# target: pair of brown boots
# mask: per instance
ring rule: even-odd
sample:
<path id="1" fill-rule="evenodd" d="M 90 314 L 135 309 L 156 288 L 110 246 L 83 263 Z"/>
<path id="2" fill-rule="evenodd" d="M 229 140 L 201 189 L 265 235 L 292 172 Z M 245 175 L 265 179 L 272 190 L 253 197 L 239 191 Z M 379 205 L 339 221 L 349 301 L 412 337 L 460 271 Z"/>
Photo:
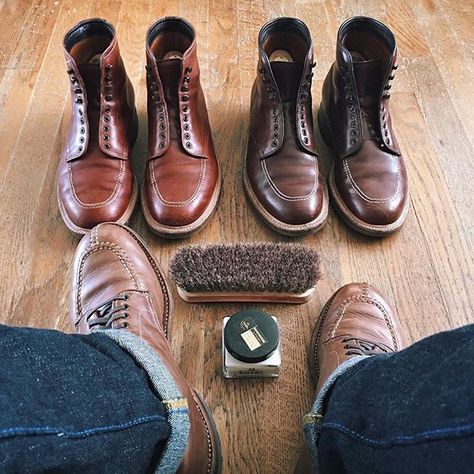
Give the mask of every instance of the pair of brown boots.
<path id="1" fill-rule="evenodd" d="M 72 114 L 69 129 L 58 170 L 58 203 L 64 222 L 73 233 L 82 235 L 101 222 L 127 223 L 134 209 L 139 195 L 138 182 L 131 165 L 131 152 L 137 135 L 138 123 L 133 87 L 126 72 L 113 26 L 100 18 L 81 21 L 64 36 L 64 51 L 71 88 Z M 221 178 L 210 129 L 205 100 L 200 82 L 195 33 L 191 25 L 182 19 L 171 17 L 158 20 L 149 28 L 146 39 L 146 58 L 148 105 L 148 149 L 144 181 L 141 191 L 141 204 L 146 221 L 153 232 L 166 237 L 185 237 L 203 226 L 215 210 L 220 191 Z"/>
<path id="2" fill-rule="evenodd" d="M 113 223 L 105 223 L 97 226 L 81 240 L 74 259 L 70 301 L 71 322 L 77 333 L 86 334 L 99 330 L 117 329 L 130 332 L 143 339 L 156 353 L 163 362 L 187 402 L 190 421 L 190 432 L 186 451 L 182 460 L 179 472 L 194 473 L 219 473 L 221 468 L 221 457 L 219 437 L 210 412 L 201 397 L 190 387 L 173 356 L 170 346 L 173 302 L 165 275 L 142 239 L 132 229 Z M 385 299 L 378 290 L 366 284 L 353 283 L 338 290 L 329 300 L 322 312 L 314 329 L 309 357 L 311 370 L 318 392 L 332 372 L 343 362 L 355 356 L 393 352 L 401 349 L 403 345 L 395 316 Z"/>

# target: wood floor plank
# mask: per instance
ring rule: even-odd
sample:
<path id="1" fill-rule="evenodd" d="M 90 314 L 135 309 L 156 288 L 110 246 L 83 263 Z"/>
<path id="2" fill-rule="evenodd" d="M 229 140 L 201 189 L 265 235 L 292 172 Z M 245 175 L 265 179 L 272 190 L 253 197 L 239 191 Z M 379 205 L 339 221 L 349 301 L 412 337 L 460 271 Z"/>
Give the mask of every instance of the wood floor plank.
<path id="1" fill-rule="evenodd" d="M 222 197 L 216 214 L 205 229 L 186 241 L 163 241 L 146 228 L 140 208 L 136 210 L 130 224 L 150 246 L 166 272 L 170 259 L 179 246 L 190 243 L 255 241 L 302 242 L 320 251 L 323 276 L 313 300 L 302 306 L 215 304 L 192 305 L 181 301 L 173 287 L 174 308 L 172 348 L 187 378 L 204 396 L 214 416 L 222 440 L 224 473 L 292 473 L 303 447 L 301 419 L 314 399 L 314 387 L 306 365 L 311 331 L 326 300 L 340 286 L 351 281 L 369 281 L 381 289 L 397 310 L 408 343 L 430 334 L 474 321 L 472 196 L 473 190 L 474 91 L 467 86 L 473 74 L 474 16 L 473 3 L 450 0 L 360 0 L 356 2 L 321 0 L 207 0 L 187 1 L 45 0 L 0 2 L 0 244 L 0 304 L 4 307 L 0 323 L 70 330 L 67 311 L 71 260 L 78 242 L 63 226 L 56 203 L 56 168 L 69 120 L 68 87 L 61 47 L 64 32 L 82 18 L 103 17 L 116 25 L 121 52 L 136 94 L 140 129 L 133 153 L 133 167 L 141 181 L 147 152 L 146 84 L 144 66 L 145 35 L 149 25 L 162 16 L 182 15 L 196 27 L 202 82 L 207 101 L 214 140 L 223 175 Z M 264 226 L 247 202 L 242 189 L 242 167 L 246 149 L 251 88 L 256 74 L 258 31 L 267 20 L 282 15 L 298 17 L 306 22 L 312 34 L 317 65 L 312 88 L 314 114 L 320 102 L 322 83 L 335 57 L 335 41 L 339 24 L 351 15 L 368 15 L 382 20 L 392 28 L 399 45 L 399 66 L 393 86 L 392 111 L 397 137 L 407 161 L 412 205 L 406 224 L 399 232 L 384 239 L 364 237 L 347 228 L 331 208 L 326 226 L 317 234 L 295 239 L 280 236 Z M 221 318 L 245 307 L 257 307 L 279 317 L 282 340 L 283 366 L 278 380 L 225 380 L 221 374 Z M 316 126 L 321 171 L 327 176 L 333 159 Z"/>

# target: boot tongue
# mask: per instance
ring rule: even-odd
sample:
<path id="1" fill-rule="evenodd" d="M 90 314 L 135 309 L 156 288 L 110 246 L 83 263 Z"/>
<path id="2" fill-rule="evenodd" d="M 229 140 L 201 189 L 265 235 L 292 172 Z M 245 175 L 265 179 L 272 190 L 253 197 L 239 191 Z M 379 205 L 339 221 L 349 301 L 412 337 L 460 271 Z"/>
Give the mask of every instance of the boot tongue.
<path id="1" fill-rule="evenodd" d="M 181 59 L 167 59 L 165 60 L 157 61 L 157 65 L 164 92 L 166 102 L 168 106 L 168 110 L 170 126 L 170 139 L 178 139 L 179 120 L 178 109 L 178 92 L 182 61 Z"/>
<path id="2" fill-rule="evenodd" d="M 86 90 L 87 98 L 89 107 L 97 111 L 100 107 L 100 86 L 101 72 L 99 64 L 90 64 L 89 63 L 78 66 L 79 71 L 83 80 Z"/>
<path id="3" fill-rule="evenodd" d="M 89 146 L 93 146 L 98 143 L 98 135 L 97 131 L 99 127 L 100 103 L 100 92 L 101 70 L 99 64 L 91 63 L 88 63 L 78 66 L 79 71 L 85 86 L 87 97 L 87 113 L 89 124 L 89 128 L 91 132 L 89 135 Z"/>
<path id="4" fill-rule="evenodd" d="M 181 70 L 181 59 L 167 59 L 165 60 L 157 61 L 158 70 L 163 87 L 165 98 L 167 103 L 176 106 L 178 102 L 178 89 Z"/>
<path id="5" fill-rule="evenodd" d="M 291 102 L 296 100 L 298 89 L 300 84 L 303 67 L 303 63 L 295 62 L 271 61 L 271 66 L 274 77 L 279 90 L 280 95 L 282 102 Z"/>
<path id="6" fill-rule="evenodd" d="M 368 60 L 364 61 L 353 61 L 353 67 L 355 79 L 360 105 L 365 108 L 377 105 L 383 83 L 383 72 L 382 62 L 379 60 Z"/>

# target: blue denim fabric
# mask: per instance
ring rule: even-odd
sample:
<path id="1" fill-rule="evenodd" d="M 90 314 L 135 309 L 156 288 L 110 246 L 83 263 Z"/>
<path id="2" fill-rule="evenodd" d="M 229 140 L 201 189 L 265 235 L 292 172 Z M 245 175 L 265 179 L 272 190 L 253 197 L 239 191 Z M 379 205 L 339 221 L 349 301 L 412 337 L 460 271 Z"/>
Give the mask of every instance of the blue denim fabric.
<path id="1" fill-rule="evenodd" d="M 343 473 L 386 474 L 450 473 L 471 474 L 474 470 L 474 324 L 465 327 L 431 336 L 396 354 L 374 356 L 359 360 L 342 373 L 337 374 L 329 384 L 325 384 L 326 393 L 319 397 L 311 413 L 305 416 L 304 430 L 309 451 L 321 474 Z"/>
<path id="2" fill-rule="evenodd" d="M 167 415 L 167 408 L 156 394 L 147 372 L 123 349 L 108 336 L 98 333 L 85 336 L 68 335 L 55 331 L 26 328 L 14 328 L 0 325 L 0 472 L 19 472 L 26 473 L 51 471 L 101 473 L 134 473 L 154 470 L 158 464 L 172 431 Z"/>

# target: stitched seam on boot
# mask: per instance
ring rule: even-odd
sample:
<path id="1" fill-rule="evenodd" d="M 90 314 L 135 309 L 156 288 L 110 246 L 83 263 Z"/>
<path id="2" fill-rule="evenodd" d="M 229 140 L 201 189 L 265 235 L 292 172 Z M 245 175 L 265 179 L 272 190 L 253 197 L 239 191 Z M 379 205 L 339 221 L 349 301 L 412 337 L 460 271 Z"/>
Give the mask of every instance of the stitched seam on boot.
<path id="1" fill-rule="evenodd" d="M 262 169 L 273 191 L 282 199 L 288 201 L 302 201 L 310 199 L 310 197 L 314 195 L 317 189 L 318 182 L 316 178 L 315 183 L 312 189 L 309 193 L 305 195 L 295 196 L 291 196 L 287 195 L 280 191 L 270 176 L 267 168 L 265 159 L 260 160 Z"/>
<path id="2" fill-rule="evenodd" d="M 81 201 L 77 194 L 73 183 L 72 168 L 70 163 L 68 163 L 68 172 L 69 182 L 70 188 L 76 201 L 81 208 L 87 209 L 91 209 L 102 208 L 111 203 L 117 197 L 119 188 L 123 181 L 124 176 L 125 172 L 125 163 L 121 160 L 119 174 L 116 182 L 115 187 L 111 195 L 105 200 L 101 202 L 88 204 Z"/>
<path id="3" fill-rule="evenodd" d="M 125 253 L 122 248 L 111 242 L 101 242 L 98 246 L 87 250 L 81 255 L 78 276 L 78 283 L 76 297 L 76 309 L 77 313 L 76 317 L 77 319 L 76 323 L 82 318 L 82 309 L 81 294 L 83 282 L 83 272 L 86 259 L 91 255 L 101 250 L 112 250 L 130 276 L 136 287 L 136 289 L 142 289 L 142 285 L 139 279 L 135 276 L 135 272 L 132 264 Z"/>
<path id="4" fill-rule="evenodd" d="M 168 201 L 164 199 L 159 190 L 158 184 L 155 176 L 154 167 L 150 163 L 150 177 L 155 195 L 165 206 L 172 207 L 185 207 L 192 203 L 197 199 L 202 188 L 206 167 L 206 163 L 202 158 L 200 161 L 200 172 L 199 176 L 198 183 L 191 197 L 184 201 Z"/>
<path id="5" fill-rule="evenodd" d="M 350 169 L 348 165 L 347 159 L 346 157 L 343 161 L 344 170 L 346 175 L 350 181 L 351 184 L 356 191 L 359 196 L 364 200 L 368 202 L 377 203 L 384 203 L 392 201 L 400 194 L 401 185 L 400 172 L 400 164 L 398 161 L 397 174 L 397 187 L 393 195 L 388 198 L 382 199 L 372 198 L 365 194 L 356 183 L 352 176 Z"/>

